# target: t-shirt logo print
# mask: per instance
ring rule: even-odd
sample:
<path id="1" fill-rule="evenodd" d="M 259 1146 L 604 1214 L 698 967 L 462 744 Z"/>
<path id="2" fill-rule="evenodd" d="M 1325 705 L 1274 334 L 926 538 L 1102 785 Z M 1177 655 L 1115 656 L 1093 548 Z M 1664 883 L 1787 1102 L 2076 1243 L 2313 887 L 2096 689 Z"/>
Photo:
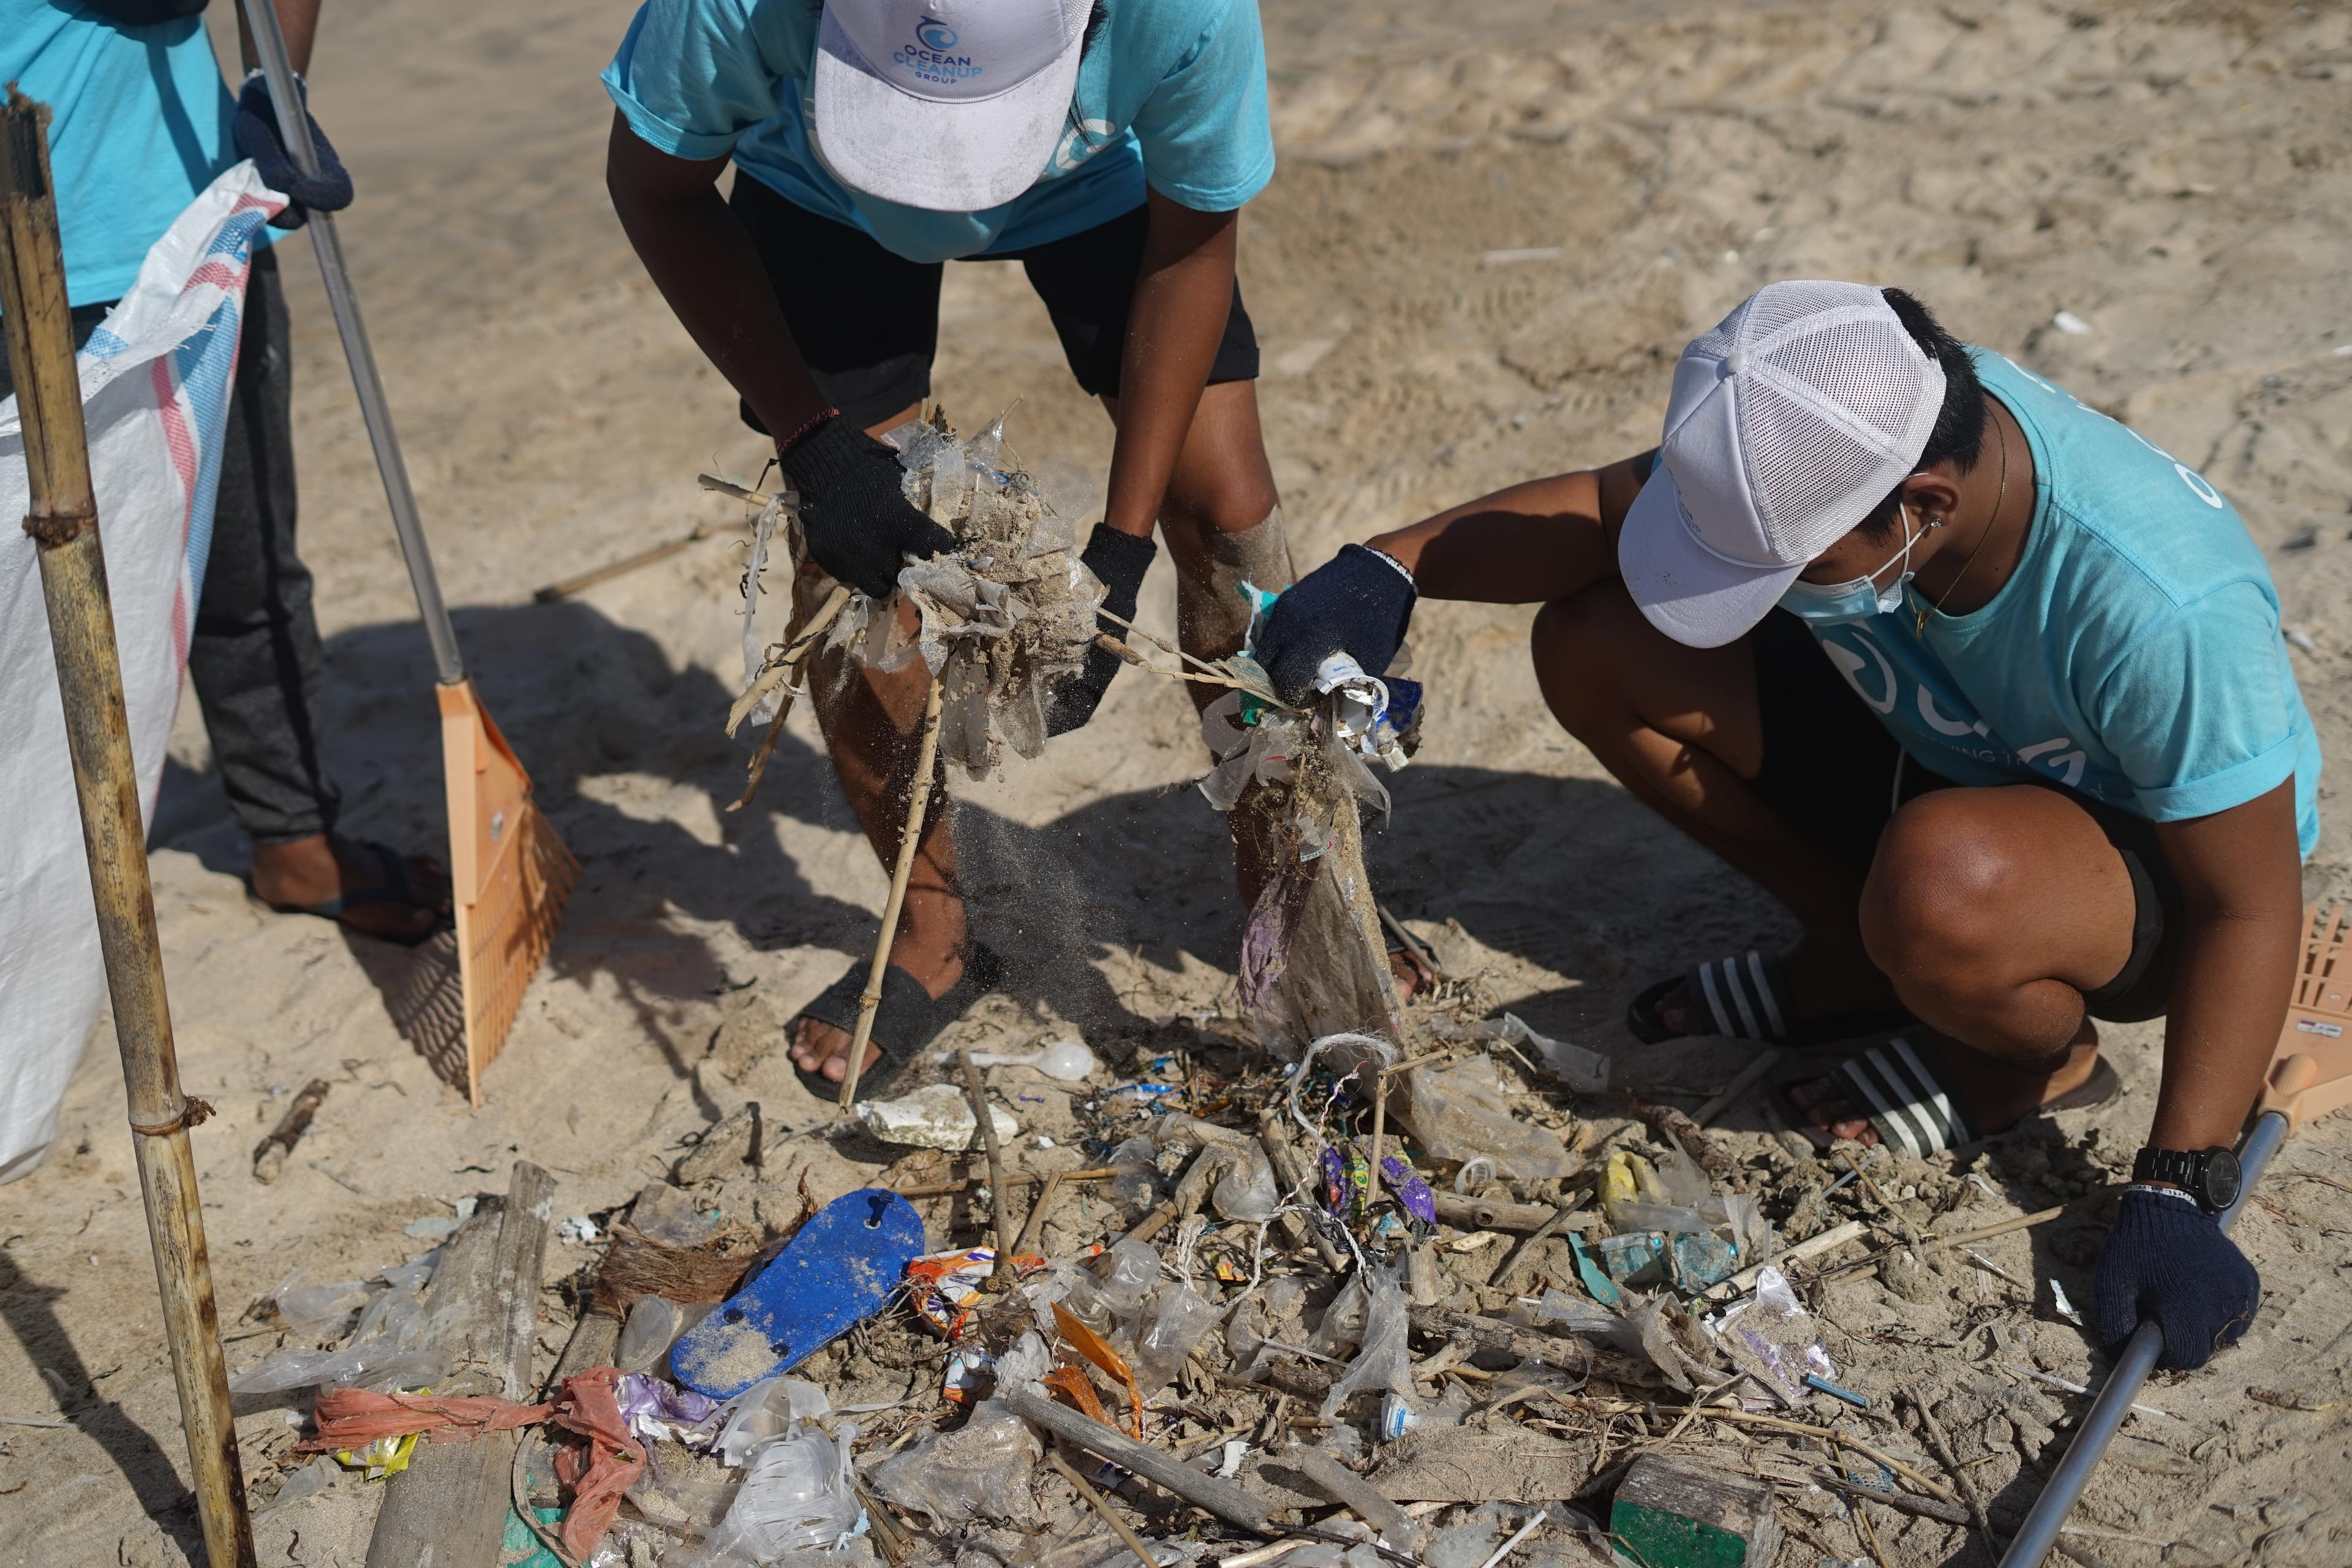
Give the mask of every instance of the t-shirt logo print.
<path id="1" fill-rule="evenodd" d="M 941 85 L 955 85 L 982 76 L 984 68 L 970 56 L 952 53 L 960 40 L 956 29 L 934 18 L 925 17 L 916 26 L 914 41 L 893 51 L 892 62 L 919 79 Z"/>

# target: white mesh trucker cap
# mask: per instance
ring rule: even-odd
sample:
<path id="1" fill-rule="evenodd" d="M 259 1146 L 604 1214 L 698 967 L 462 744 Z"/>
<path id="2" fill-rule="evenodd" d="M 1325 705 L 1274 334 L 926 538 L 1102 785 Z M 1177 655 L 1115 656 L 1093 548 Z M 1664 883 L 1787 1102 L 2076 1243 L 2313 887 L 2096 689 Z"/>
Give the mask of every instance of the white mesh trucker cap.
<path id="1" fill-rule="evenodd" d="M 1877 288 L 1837 281 L 1780 281 L 1760 289 L 1685 350 L 1675 373 L 1658 464 L 1627 514 L 1619 542 L 1619 568 L 1635 603 L 1657 629 L 1689 647 L 1713 647 L 1734 640 L 1759 622 L 1808 563 L 1859 523 L 1916 466 L 1941 408 L 1946 385 L 1942 368 L 1918 347 Z"/>
<path id="2" fill-rule="evenodd" d="M 824 0 L 813 76 L 815 148 L 825 166 L 846 185 L 898 204 L 935 211 L 972 212 L 1002 205 L 1027 189 L 1047 165 L 1064 128 L 1077 73 L 1090 0 Z"/>

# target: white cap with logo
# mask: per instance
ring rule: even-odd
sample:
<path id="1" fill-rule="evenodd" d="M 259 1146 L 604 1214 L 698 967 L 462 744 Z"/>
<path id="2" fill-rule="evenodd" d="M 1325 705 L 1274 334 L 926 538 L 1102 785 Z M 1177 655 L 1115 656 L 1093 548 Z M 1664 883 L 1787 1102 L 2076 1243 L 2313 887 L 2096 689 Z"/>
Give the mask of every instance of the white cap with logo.
<path id="1" fill-rule="evenodd" d="M 1078 69 L 1091 0 L 824 0 L 813 77 L 815 147 L 825 166 L 846 185 L 903 205 L 948 212 L 979 212 L 1009 202 L 1031 185 L 1046 167 L 1065 127 Z"/>
<path id="2" fill-rule="evenodd" d="M 1760 289 L 1685 350 L 1675 370 L 1657 466 L 1627 514 L 1619 541 L 1620 571 L 1635 602 L 1654 626 L 1685 645 L 1712 648 L 1735 640 L 1762 618 L 1808 563 L 1858 524 L 1914 469 L 1942 407 L 1946 379 L 1940 366 L 1917 345 L 1878 289 L 1836 281 L 1781 281 Z"/>

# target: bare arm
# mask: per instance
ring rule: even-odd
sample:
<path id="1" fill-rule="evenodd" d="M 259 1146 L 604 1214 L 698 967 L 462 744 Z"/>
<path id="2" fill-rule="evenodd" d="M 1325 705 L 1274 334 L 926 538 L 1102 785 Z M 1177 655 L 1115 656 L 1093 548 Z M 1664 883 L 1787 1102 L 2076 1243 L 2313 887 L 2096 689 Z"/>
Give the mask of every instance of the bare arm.
<path id="1" fill-rule="evenodd" d="M 2162 1078 L 2150 1142 L 2156 1147 L 2185 1151 L 2231 1145 L 2258 1091 L 2284 1017 L 2298 957 L 2303 915 L 2294 782 L 2290 780 L 2255 800 L 2202 818 L 2157 825 L 2156 833 L 2181 887 L 2186 916 L 2167 1022 Z"/>
<path id="2" fill-rule="evenodd" d="M 1590 470 L 1523 482 L 1369 542 L 1412 571 L 1422 597 L 1507 604 L 1544 602 L 1562 598 L 1616 574 L 1616 542 L 1626 511 L 1640 488 L 1634 458 Z"/>
<path id="3" fill-rule="evenodd" d="M 1118 429 L 1109 472 L 1105 521 L 1112 529 L 1139 538 L 1150 538 L 1175 464 L 1191 426 L 1232 309 L 1238 212 L 1207 213 L 1187 208 L 1153 191 L 1147 197 L 1150 229 L 1136 283 L 1123 345 Z"/>
<path id="4" fill-rule="evenodd" d="M 297 74 L 307 74 L 310 64 L 320 0 L 277 0 L 276 9 L 291 66 Z M 242 61 L 248 71 L 260 66 L 247 19 L 241 4 L 238 10 L 238 31 Z"/>
<path id="5" fill-rule="evenodd" d="M 750 237 L 715 186 L 728 158 L 688 161 L 659 152 L 638 137 L 616 110 L 608 143 L 607 184 L 616 213 L 630 240 L 659 290 L 702 352 L 751 405 L 778 439 L 786 438 L 825 406 L 798 349 Z"/>

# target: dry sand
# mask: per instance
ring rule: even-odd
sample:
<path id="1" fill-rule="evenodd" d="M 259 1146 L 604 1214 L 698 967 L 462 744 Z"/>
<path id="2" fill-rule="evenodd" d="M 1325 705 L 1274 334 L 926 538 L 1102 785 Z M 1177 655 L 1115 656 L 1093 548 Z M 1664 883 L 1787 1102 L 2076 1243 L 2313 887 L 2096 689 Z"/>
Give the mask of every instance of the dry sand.
<path id="1" fill-rule="evenodd" d="M 2340 768 L 2352 732 L 2347 494 L 2352 494 L 2351 116 L 2352 16 L 2342 4 L 1527 4 L 1416 7 L 1266 0 L 1281 174 L 1244 219 L 1244 280 L 1267 352 L 1264 418 L 1300 559 L 1507 480 L 1623 456 L 1654 439 L 1673 352 L 1743 293 L 1776 276 L 1853 277 L 1913 287 L 1953 325 L 2125 418 L 2227 490 L 2273 558 L 2308 700 Z M 744 749 L 719 733 L 739 672 L 731 619 L 741 546 L 718 540 L 562 605 L 532 605 L 533 585 L 739 510 L 694 489 L 698 468 L 755 475 L 761 451 L 632 258 L 600 182 L 608 107 L 594 80 L 629 7 L 417 1 L 328 7 L 314 99 L 362 192 L 344 227 L 462 641 L 587 877 L 477 1113 L 437 1080 L 389 1019 L 403 956 L 253 906 L 193 702 L 184 704 L 154 837 L 157 896 L 186 1086 L 223 1112 L 195 1135 L 217 1282 L 228 1323 L 296 1262 L 330 1279 L 406 1257 L 403 1226 L 531 1157 L 558 1173 L 562 1215 L 619 1203 L 713 1119 L 750 1097 L 789 1125 L 815 1120 L 770 1031 L 868 945 L 885 880 L 854 831 L 804 712 L 795 714 L 757 808 L 728 817 Z M 1529 612 L 1433 605 L 1415 626 L 1432 722 L 1374 851 L 1384 898 L 1536 1025 L 1612 1051 L 1625 1081 L 1703 1095 L 1745 1058 L 1719 1042 L 1640 1052 L 1615 1022 L 1639 981 L 1702 955 L 1788 937 L 1776 906 L 1649 818 L 1541 713 L 1521 649 Z M 1128 675 L 1091 729 L 958 798 L 980 923 L 1015 959 L 1012 986 L 950 1038 L 1019 1044 L 1062 1020 L 1098 1038 L 1217 1005 L 1238 940 L 1218 820 L 1188 787 L 1203 757 L 1181 693 Z M 175 1563 L 194 1540 L 111 1037 L 102 1026 L 73 1087 L 52 1159 L 0 1200 L 0 1416 L 70 1416 L 69 1428 L 0 1427 L 0 1538 L 26 1563 Z M 2250 1386 L 2342 1402 L 2352 1195 L 2284 1172 L 2346 1173 L 2341 1121 L 2293 1143 L 2239 1232 L 2269 1291 L 2248 1343 L 2147 1396 L 2183 1420 L 2137 1422 L 2067 1537 L 2084 1563 L 2339 1564 L 2352 1559 L 2350 1404 L 2298 1412 L 2248 1399 Z M 296 305 L 305 553 L 319 574 L 333 753 L 354 831 L 423 845 L 441 829 L 430 671 L 308 250 L 283 245 Z M 1069 383 L 1041 309 L 1009 266 L 951 268 L 936 390 L 966 427 L 1021 397 L 1011 437 L 1067 510 L 1097 507 L 1108 426 Z M 2113 1030 L 2126 1099 L 1979 1160 L 2007 1213 L 2128 1157 L 2150 1112 L 2157 1027 Z M 261 1521 L 264 1562 L 357 1564 L 372 1506 L 353 1489 Z M 1975 1355 L 1898 1327 L 1833 1349 L 1859 1378 L 1959 1379 Z M 273 1188 L 247 1174 L 249 1151 L 290 1091 L 315 1075 L 336 1084 L 315 1129 Z M 1990 1249 L 2086 1295 L 2095 1231 Z M 2345 897 L 2351 822 L 2332 798 L 2309 896 Z M 1925 1522 L 1886 1539 L 1890 1563 L 1964 1561 L 1958 1535 Z M 2060 1375 L 2096 1375 L 2079 1333 L 2045 1320 L 2022 1335 Z M 282 1405 L 240 1421 L 257 1479 L 291 1441 Z M 2040 1484 L 2007 1450 L 1979 1472 L 2014 1510 Z M 1166 566 L 1146 589 L 1144 624 L 1173 625 Z M 1882 1321 L 1895 1299 L 1862 1285 L 1855 1312 Z M 228 1347 L 237 1367 L 276 1342 L 260 1333 Z"/>

